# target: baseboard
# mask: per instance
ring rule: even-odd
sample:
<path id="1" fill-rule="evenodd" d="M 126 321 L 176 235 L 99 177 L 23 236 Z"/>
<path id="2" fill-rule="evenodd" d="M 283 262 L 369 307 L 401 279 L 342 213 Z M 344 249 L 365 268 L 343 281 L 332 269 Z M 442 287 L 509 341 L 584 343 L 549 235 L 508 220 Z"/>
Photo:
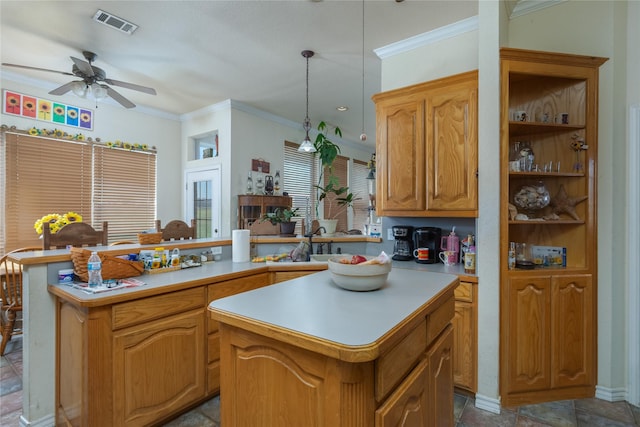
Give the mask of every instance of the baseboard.
<path id="1" fill-rule="evenodd" d="M 479 409 L 485 410 L 497 414 L 501 414 L 501 407 L 499 399 L 492 398 L 478 394 L 475 394 L 475 407 Z"/>
<path id="2" fill-rule="evenodd" d="M 608 388 L 596 385 L 595 397 L 602 400 L 613 402 L 623 401 L 627 400 L 627 392 L 626 388 Z"/>
<path id="3" fill-rule="evenodd" d="M 55 417 L 53 413 L 36 421 L 31 422 L 26 419 L 21 414 L 19 421 L 19 427 L 50 427 L 55 425 Z"/>

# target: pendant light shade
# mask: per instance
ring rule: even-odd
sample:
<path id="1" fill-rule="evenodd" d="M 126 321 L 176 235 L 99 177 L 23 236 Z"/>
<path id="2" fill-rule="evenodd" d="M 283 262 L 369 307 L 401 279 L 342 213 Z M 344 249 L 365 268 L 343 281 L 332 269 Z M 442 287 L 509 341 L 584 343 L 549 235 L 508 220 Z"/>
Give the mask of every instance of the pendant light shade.
<path id="1" fill-rule="evenodd" d="M 311 123 L 309 117 L 309 58 L 313 57 L 314 52 L 310 50 L 304 50 L 301 54 L 306 60 L 306 114 L 305 118 L 303 122 L 303 128 L 306 134 L 298 150 L 300 152 L 312 153 L 316 151 L 314 145 L 311 141 L 309 135 L 309 131 L 311 128 Z"/>

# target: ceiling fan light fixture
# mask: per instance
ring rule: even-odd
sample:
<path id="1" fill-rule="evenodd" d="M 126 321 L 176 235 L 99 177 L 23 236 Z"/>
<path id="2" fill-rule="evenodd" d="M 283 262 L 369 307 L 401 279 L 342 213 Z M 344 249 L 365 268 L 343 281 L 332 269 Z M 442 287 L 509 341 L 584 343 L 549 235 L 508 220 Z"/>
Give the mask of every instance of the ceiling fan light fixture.
<path id="1" fill-rule="evenodd" d="M 82 81 L 74 81 L 71 87 L 72 92 L 77 96 L 81 98 L 86 98 L 88 87 L 86 83 Z"/>
<path id="2" fill-rule="evenodd" d="M 101 85 L 97 83 L 92 83 L 91 88 L 92 94 L 95 100 L 100 100 L 105 98 L 108 96 L 107 89 L 104 85 Z"/>

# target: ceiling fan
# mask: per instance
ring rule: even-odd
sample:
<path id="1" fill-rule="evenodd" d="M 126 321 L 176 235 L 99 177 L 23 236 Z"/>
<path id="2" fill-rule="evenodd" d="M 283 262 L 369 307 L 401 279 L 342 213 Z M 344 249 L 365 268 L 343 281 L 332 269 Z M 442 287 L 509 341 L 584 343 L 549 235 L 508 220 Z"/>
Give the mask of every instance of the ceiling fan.
<path id="1" fill-rule="evenodd" d="M 62 95 L 70 91 L 81 97 L 85 98 L 88 93 L 92 93 L 93 97 L 97 100 L 102 99 L 109 96 L 126 108 L 134 108 L 135 104 L 110 87 L 100 82 L 103 82 L 108 84 L 142 92 L 152 95 L 156 95 L 155 89 L 131 83 L 111 79 L 107 78 L 105 71 L 91 64 L 98 57 L 95 53 L 88 51 L 82 51 L 83 55 L 86 60 L 79 59 L 72 56 L 70 57 L 74 64 L 71 73 L 34 67 L 6 63 L 2 63 L 3 66 L 50 72 L 66 75 L 79 77 L 81 80 L 72 81 L 50 91 L 49 94 L 56 95 Z"/>

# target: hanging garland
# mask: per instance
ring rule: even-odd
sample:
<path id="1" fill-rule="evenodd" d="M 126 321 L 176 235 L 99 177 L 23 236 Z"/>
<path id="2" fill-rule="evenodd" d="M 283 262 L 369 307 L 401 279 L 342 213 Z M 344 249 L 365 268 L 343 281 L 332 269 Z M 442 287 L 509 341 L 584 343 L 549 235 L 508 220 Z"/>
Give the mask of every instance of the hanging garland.
<path id="1" fill-rule="evenodd" d="M 82 133 L 71 134 L 59 129 L 40 129 L 33 127 L 26 131 L 19 130 L 14 126 L 3 125 L 0 128 L 3 131 L 10 131 L 20 133 L 25 133 L 31 136 L 40 136 L 77 141 L 85 141 L 103 145 L 109 148 L 114 148 L 132 151 L 152 152 L 156 152 L 157 150 L 155 146 L 150 147 L 146 144 L 124 142 L 119 140 L 104 142 L 102 142 L 100 138 L 85 137 Z"/>

